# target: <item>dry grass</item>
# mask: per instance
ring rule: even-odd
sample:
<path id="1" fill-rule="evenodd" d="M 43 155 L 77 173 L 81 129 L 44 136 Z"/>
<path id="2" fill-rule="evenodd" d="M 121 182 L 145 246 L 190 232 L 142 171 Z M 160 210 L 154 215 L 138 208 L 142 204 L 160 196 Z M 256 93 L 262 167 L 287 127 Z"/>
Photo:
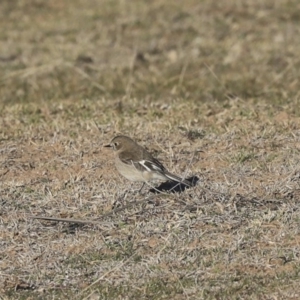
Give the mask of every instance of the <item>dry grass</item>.
<path id="1" fill-rule="evenodd" d="M 149 1 L 60 1 L 20 0 L 0 2 L 0 63 L 1 67 L 0 82 L 0 298 L 7 299 L 184 299 L 299 299 L 300 264 L 299 163 L 300 137 L 299 105 L 300 77 L 300 5 L 298 0 L 201 1 L 191 0 L 176 4 L 163 0 Z M 147 147 L 173 172 L 182 175 L 200 177 L 197 186 L 184 192 L 165 195 L 154 194 L 146 190 L 142 196 L 133 192 L 140 185 L 131 185 L 114 170 L 111 152 L 101 147 L 118 133 L 128 134 Z M 34 220 L 28 215 L 38 215 L 93 220 L 105 215 L 98 224 L 83 225 Z M 128 206 L 110 215 L 115 204 Z"/>

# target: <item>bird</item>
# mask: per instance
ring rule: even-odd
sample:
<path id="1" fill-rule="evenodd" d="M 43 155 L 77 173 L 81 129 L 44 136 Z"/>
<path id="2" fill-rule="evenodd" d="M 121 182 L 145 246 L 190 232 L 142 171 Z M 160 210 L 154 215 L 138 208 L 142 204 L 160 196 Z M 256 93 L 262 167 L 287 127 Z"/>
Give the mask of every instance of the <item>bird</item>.
<path id="1" fill-rule="evenodd" d="M 183 179 L 171 173 L 165 168 L 161 162 L 156 159 L 143 147 L 135 142 L 134 140 L 127 136 L 122 135 L 118 135 L 112 139 L 110 143 L 103 146 L 113 148 L 115 155 L 115 165 L 120 174 L 126 178 L 131 181 L 138 181 L 143 182 L 143 184 L 139 191 L 140 193 L 143 188 L 145 184 L 151 181 L 156 180 L 169 180 L 174 181 L 192 188 L 192 183 L 185 179 Z"/>

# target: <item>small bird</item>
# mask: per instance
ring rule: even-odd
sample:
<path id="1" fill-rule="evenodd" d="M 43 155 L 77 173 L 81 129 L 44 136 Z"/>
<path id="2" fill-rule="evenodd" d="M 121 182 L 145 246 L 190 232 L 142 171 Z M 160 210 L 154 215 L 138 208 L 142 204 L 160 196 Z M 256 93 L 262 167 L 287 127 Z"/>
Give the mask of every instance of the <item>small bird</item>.
<path id="1" fill-rule="evenodd" d="M 180 183 L 182 183 L 187 186 L 192 187 L 192 184 L 187 180 L 181 178 L 167 171 L 166 168 L 145 149 L 134 141 L 129 137 L 120 135 L 122 136 L 117 136 L 107 145 L 104 147 L 112 147 L 115 152 L 115 163 L 116 167 L 120 174 L 131 181 L 139 181 L 144 182 L 140 190 L 141 191 L 145 183 L 154 180 L 171 180 Z"/>

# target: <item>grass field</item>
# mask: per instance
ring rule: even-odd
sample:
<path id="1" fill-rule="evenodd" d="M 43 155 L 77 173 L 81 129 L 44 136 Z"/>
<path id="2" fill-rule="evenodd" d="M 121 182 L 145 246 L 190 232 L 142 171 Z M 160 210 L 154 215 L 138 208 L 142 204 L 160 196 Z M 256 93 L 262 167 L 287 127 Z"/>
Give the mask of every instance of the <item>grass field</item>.
<path id="1" fill-rule="evenodd" d="M 28 0 L 0 1 L 0 299 L 300 299 L 300 118 L 300 4 L 298 0 L 188 1 L 89 0 L 57 1 Z M 197 185 L 182 192 L 157 194 L 146 188 L 141 195 L 135 192 L 141 185 L 128 182 L 116 172 L 111 151 L 102 147 L 118 134 L 129 135 L 151 152 L 172 172 L 180 176 L 200 178 Z M 66 223 L 32 219 L 31 215 L 98 221 L 93 224 Z"/>

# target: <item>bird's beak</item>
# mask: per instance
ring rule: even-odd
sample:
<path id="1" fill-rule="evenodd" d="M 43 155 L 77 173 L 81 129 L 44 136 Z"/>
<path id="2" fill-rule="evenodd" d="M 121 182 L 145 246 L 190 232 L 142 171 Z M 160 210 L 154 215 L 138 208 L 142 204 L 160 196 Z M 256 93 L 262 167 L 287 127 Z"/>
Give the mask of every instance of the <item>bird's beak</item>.
<path id="1" fill-rule="evenodd" d="M 103 146 L 105 147 L 112 147 L 111 144 L 107 144 L 105 145 Z"/>

